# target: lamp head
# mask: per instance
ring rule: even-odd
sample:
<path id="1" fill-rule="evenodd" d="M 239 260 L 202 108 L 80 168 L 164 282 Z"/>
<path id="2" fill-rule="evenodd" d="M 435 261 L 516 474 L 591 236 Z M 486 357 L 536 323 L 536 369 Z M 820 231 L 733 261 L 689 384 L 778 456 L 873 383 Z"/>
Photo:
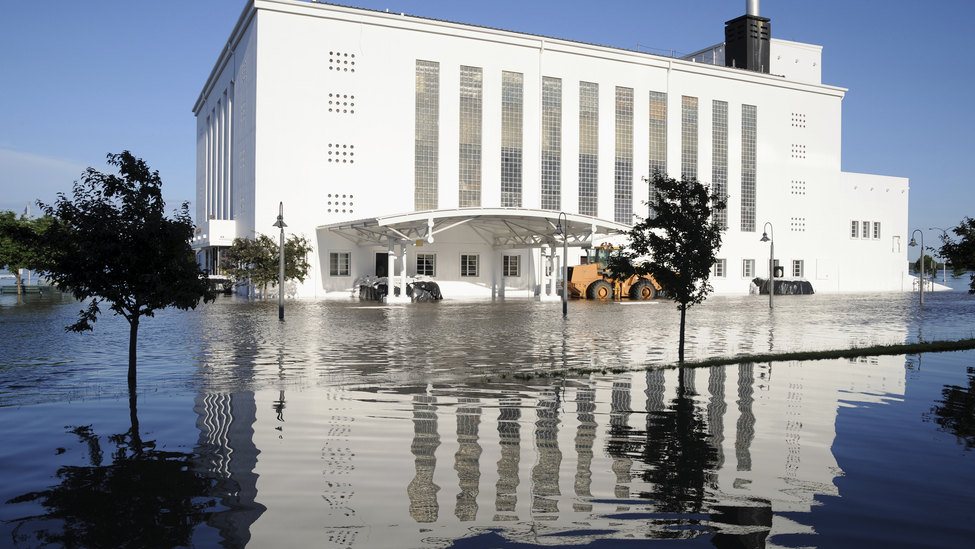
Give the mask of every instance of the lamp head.
<path id="1" fill-rule="evenodd" d="M 909 244 L 909 246 L 914 247 L 915 247 L 918 245 L 915 239 L 915 238 L 912 237 L 912 239 Z"/>
<path id="2" fill-rule="evenodd" d="M 759 240 L 762 242 L 767 242 L 770 240 L 766 232 L 763 232 L 763 235 L 761 239 Z"/>
<path id="3" fill-rule="evenodd" d="M 555 230 L 555 234 L 563 234 L 563 230 L 560 222 L 557 222 L 557 226 Z"/>

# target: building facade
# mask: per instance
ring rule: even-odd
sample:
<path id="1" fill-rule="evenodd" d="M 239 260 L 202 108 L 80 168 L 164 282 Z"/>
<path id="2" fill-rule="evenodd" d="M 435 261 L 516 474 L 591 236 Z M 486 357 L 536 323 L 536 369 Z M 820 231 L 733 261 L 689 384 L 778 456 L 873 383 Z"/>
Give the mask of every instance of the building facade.
<path id="1" fill-rule="evenodd" d="M 648 175 L 657 172 L 703 180 L 729 199 L 718 219 L 727 227 L 712 282 L 717 293 L 749 293 L 754 277 L 768 277 L 770 248 L 761 238 L 768 231 L 784 276 L 807 279 L 818 292 L 897 291 L 911 288 L 906 259 L 908 181 L 902 178 L 846 173 L 841 170 L 842 89 L 821 83 L 822 47 L 762 37 L 757 52 L 734 43 L 733 29 L 751 22 L 767 29 L 769 21 L 751 13 L 728 23 L 726 42 L 681 59 L 385 12 L 290 0 L 249 0 L 194 107 L 197 123 L 197 235 L 192 243 L 204 267 L 219 273 L 222 253 L 234 238 L 273 233 L 279 203 L 283 203 L 287 229 L 313 242 L 312 276 L 291 291 L 301 297 L 345 296 L 362 276 L 430 276 L 440 284 L 446 297 L 486 295 L 554 296 L 551 274 L 560 264 L 577 265 L 592 244 L 625 242 L 625 231 L 647 213 Z M 562 257 L 563 238 L 568 239 L 568 257 Z"/>

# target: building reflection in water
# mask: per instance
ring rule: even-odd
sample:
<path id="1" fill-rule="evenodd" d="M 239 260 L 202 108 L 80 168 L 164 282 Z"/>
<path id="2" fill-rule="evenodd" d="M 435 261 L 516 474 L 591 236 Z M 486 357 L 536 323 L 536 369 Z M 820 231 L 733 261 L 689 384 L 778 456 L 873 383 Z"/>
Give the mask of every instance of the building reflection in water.
<path id="1" fill-rule="evenodd" d="M 215 480 L 211 494 L 224 509 L 207 515 L 207 525 L 217 529 L 222 539 L 221 546 L 228 548 L 244 547 L 251 538 L 250 528 L 267 509 L 256 501 L 258 476 L 255 472 L 259 451 L 253 442 L 257 408 L 253 392 L 242 392 L 230 394 L 201 394 L 194 399 L 194 411 L 198 416 L 196 425 L 200 433 L 197 445 L 197 470 Z"/>
<path id="2" fill-rule="evenodd" d="M 415 458 L 416 475 L 407 487 L 410 503 L 410 515 L 419 523 L 437 522 L 439 510 L 437 495 L 440 489 L 433 481 L 437 461 L 435 453 L 440 444 L 437 413 L 436 397 L 415 394 L 413 398 L 413 414 L 414 434 L 411 450 Z"/>
<path id="3" fill-rule="evenodd" d="M 592 503 L 586 503 L 591 496 L 592 472 L 591 468 L 594 455 L 593 448 L 596 437 L 597 424 L 595 420 L 595 390 L 591 387 L 579 387 L 576 392 L 576 410 L 578 423 L 575 440 L 575 446 L 577 457 L 577 463 L 574 487 L 574 494 L 584 502 L 573 502 L 573 510 L 577 512 L 591 512 L 593 508 Z"/>
<path id="4" fill-rule="evenodd" d="M 495 521 L 518 521 L 519 517 L 515 514 L 517 505 L 517 492 L 519 484 L 520 452 L 520 436 L 521 400 L 517 398 L 501 398 L 499 404 L 500 411 L 497 426 L 501 456 L 497 464 L 498 479 L 496 483 Z"/>
<path id="5" fill-rule="evenodd" d="M 559 483 L 559 477 L 562 455 L 558 442 L 560 418 L 559 414 L 561 399 L 559 389 L 540 393 L 536 408 L 535 441 L 537 461 L 532 469 L 531 477 L 532 483 L 532 508 L 533 518 L 537 520 L 557 520 L 559 511 L 558 498 L 561 494 Z"/>
<path id="6" fill-rule="evenodd" d="M 478 509 L 477 500 L 480 476 L 479 461 L 482 451 L 478 441 L 481 410 L 478 399 L 462 398 L 458 402 L 459 406 L 456 412 L 457 424 L 457 437 L 458 449 L 455 455 L 455 463 L 454 468 L 457 472 L 459 491 L 456 498 L 455 516 L 462 522 L 475 521 Z"/>

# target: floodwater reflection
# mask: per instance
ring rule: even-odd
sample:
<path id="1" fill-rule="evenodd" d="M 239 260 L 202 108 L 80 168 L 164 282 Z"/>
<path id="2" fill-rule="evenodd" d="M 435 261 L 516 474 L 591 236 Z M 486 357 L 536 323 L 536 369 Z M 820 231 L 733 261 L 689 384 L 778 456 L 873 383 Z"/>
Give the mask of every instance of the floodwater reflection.
<path id="1" fill-rule="evenodd" d="M 179 520 L 180 535 L 157 546 L 260 547 L 281 545 L 339 547 L 503 547 L 649 544 L 657 540 L 723 547 L 857 546 L 852 540 L 950 547 L 971 540 L 970 486 L 975 476 L 964 457 L 971 448 L 973 352 L 939 355 L 903 356 L 808 362 L 746 363 L 725 367 L 643 370 L 674 360 L 678 314 L 668 301 L 637 304 L 575 303 L 564 321 L 558 303 L 506 302 L 439 303 L 389 307 L 340 302 L 295 302 L 283 324 L 271 305 L 227 299 L 191 313 L 165 312 L 146 325 L 140 372 L 140 436 L 168 452 L 162 459 L 194 486 Z M 83 452 L 92 457 L 91 436 L 64 443 L 65 433 L 34 435 L 63 417 L 86 418 L 101 433 L 128 417 L 124 395 L 125 325 L 108 317 L 88 340 L 68 334 L 58 346 L 38 340 L 39 353 L 15 346 L 0 373 L 1 466 L 18 480 L 2 488 L 3 502 L 28 494 L 92 496 L 75 485 L 50 487 L 50 475 Z M 793 296 L 770 313 L 765 302 L 745 297 L 709 300 L 690 315 L 688 355 L 697 358 L 774 350 L 817 349 L 968 335 L 975 327 L 972 300 L 933 295 L 922 312 L 903 296 Z M 0 308 L 0 322 L 15 332 L 48 324 L 76 305 L 49 303 L 42 310 Z M 12 519 L 43 515 L 36 498 L 0 506 L 3 534 L 20 546 L 36 545 Z M 128 454 L 118 452 L 86 467 L 122 467 Z M 173 479 L 170 487 L 137 484 L 144 495 L 188 484 Z M 573 375 L 571 368 L 593 369 L 593 374 Z M 68 449 L 51 456 L 55 441 Z"/>

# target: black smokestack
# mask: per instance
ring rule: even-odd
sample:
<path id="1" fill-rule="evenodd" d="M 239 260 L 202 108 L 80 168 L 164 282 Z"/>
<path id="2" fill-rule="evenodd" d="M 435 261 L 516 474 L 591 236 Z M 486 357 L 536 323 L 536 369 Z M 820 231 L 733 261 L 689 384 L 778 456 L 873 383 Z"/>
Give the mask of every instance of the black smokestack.
<path id="1" fill-rule="evenodd" d="M 726 53 L 725 57 L 726 65 L 765 73 L 769 73 L 771 28 L 770 19 L 761 17 L 759 13 L 759 0 L 746 0 L 746 15 L 726 22 L 725 35 Z"/>

